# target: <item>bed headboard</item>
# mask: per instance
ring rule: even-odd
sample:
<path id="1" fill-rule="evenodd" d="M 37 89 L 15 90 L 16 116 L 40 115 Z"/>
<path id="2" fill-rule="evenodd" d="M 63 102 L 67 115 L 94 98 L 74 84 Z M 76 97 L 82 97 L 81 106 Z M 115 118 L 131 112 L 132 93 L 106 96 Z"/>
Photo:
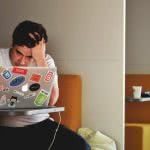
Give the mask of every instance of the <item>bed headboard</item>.
<path id="1" fill-rule="evenodd" d="M 72 75 L 62 74 L 58 76 L 59 92 L 59 98 L 57 103 L 56 106 L 63 106 L 65 107 L 65 111 L 63 112 L 61 112 L 62 121 L 61 123 L 67 127 L 74 131 L 78 131 L 76 130 L 81 127 L 81 79 L 79 75 Z M 58 113 L 54 113 L 50 115 L 57 121 L 58 121 Z"/>

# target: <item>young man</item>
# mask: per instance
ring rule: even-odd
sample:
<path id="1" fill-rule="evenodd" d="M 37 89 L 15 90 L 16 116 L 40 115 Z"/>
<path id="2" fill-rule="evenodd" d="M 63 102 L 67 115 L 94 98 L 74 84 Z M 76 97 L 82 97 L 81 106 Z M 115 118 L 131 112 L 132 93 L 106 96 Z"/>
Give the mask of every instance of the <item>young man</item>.
<path id="1" fill-rule="evenodd" d="M 0 116 L 0 135 L 1 147 L 5 147 L 3 149 L 7 150 L 11 148 L 17 150 L 23 149 L 34 150 L 48 150 L 51 146 L 51 149 L 55 150 L 59 150 L 63 149 L 68 150 L 88 150 L 90 149 L 89 145 L 85 141 L 85 140 L 75 133 L 61 125 L 60 125 L 55 138 L 55 134 L 58 126 L 58 123 L 49 119 L 49 114 L 39 114 L 41 115 L 23 116 Z M 43 66 L 43 67 L 47 66 L 51 68 L 56 67 L 54 61 L 50 55 L 46 54 L 46 44 L 48 40 L 47 34 L 45 28 L 40 24 L 30 21 L 23 21 L 16 27 L 13 33 L 12 40 L 12 48 L 4 49 L 0 49 L 0 64 L 3 66 Z M 55 78 L 50 99 L 50 105 L 54 105 L 57 101 L 59 94 L 57 75 L 56 74 Z M 19 144 L 24 144 L 22 149 Z M 5 144 L 6 141 L 9 144 Z M 54 139 L 54 144 L 53 142 Z"/>

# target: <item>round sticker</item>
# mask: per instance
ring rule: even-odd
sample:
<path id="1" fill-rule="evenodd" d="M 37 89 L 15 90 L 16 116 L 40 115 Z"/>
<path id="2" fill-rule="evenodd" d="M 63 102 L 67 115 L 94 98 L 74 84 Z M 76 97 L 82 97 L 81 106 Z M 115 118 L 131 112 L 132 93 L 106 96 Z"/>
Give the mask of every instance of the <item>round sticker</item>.
<path id="1" fill-rule="evenodd" d="M 36 91 L 40 88 L 40 84 L 36 83 L 33 84 L 28 88 L 32 91 Z"/>

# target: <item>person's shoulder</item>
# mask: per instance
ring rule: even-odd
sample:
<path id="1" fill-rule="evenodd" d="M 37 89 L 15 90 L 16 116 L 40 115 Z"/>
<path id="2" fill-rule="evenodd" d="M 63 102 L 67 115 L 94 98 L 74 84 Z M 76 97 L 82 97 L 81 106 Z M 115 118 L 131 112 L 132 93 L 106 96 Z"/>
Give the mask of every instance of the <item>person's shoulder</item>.
<path id="1" fill-rule="evenodd" d="M 0 64 L 6 66 L 4 65 L 8 66 L 12 64 L 11 63 L 9 57 L 9 49 L 11 48 L 0 48 Z"/>
<path id="2" fill-rule="evenodd" d="M 49 59 L 53 59 L 51 55 L 50 54 L 46 54 L 46 57 L 44 58 Z"/>
<path id="3" fill-rule="evenodd" d="M 56 67 L 55 64 L 54 59 L 50 56 L 52 55 L 46 54 L 45 58 L 49 67 L 51 68 Z"/>
<path id="4" fill-rule="evenodd" d="M 8 52 L 10 48 L 0 48 L 0 51 L 3 52 Z"/>
<path id="5" fill-rule="evenodd" d="M 8 55 L 9 53 L 9 49 L 11 48 L 0 48 L 0 54 L 3 55 Z"/>
<path id="6" fill-rule="evenodd" d="M 50 54 L 46 54 L 45 58 L 47 62 L 48 61 L 54 62 L 54 60 Z"/>

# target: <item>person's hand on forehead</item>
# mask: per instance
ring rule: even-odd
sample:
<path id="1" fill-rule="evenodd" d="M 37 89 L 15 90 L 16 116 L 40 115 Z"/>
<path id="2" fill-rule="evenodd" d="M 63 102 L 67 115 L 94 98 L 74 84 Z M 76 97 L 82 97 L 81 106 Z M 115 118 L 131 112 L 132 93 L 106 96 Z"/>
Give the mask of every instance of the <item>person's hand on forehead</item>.
<path id="1" fill-rule="evenodd" d="M 43 37 L 41 37 L 39 33 L 35 32 L 33 33 L 29 33 L 29 36 L 36 41 L 37 45 L 36 43 L 35 47 L 31 48 L 32 52 L 32 56 L 33 58 L 36 62 L 38 66 L 47 66 L 47 64 L 45 60 L 46 43 L 45 42 Z"/>
<path id="2" fill-rule="evenodd" d="M 37 43 L 35 44 L 39 44 L 39 41 L 43 40 L 42 39 L 42 38 L 39 33 L 35 32 L 31 33 L 29 33 L 29 37 L 33 39 L 35 39 L 33 40 Z"/>

